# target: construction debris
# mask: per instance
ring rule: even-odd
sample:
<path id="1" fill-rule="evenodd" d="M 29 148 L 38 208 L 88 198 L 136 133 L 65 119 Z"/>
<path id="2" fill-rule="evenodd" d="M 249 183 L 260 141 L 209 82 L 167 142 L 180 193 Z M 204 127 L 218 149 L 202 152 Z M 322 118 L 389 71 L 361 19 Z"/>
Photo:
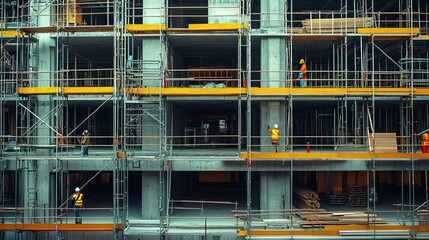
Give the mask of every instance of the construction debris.
<path id="1" fill-rule="evenodd" d="M 294 188 L 293 195 L 293 202 L 296 207 L 303 209 L 319 209 L 320 207 L 320 200 L 318 194 L 315 192 L 307 189 L 296 187 L 298 188 Z"/>

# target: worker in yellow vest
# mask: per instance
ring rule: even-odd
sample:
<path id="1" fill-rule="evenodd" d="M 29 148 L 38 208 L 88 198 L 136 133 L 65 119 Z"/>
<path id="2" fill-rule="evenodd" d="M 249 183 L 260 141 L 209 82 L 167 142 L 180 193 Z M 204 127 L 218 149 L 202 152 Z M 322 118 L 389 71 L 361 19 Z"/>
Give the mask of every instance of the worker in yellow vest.
<path id="1" fill-rule="evenodd" d="M 278 124 L 274 124 L 274 129 L 271 129 L 269 125 L 268 128 L 268 132 L 272 133 L 271 134 L 271 141 L 274 148 L 274 150 L 277 154 L 278 150 L 279 142 L 279 138 L 280 132 L 278 128 Z"/>
<path id="2" fill-rule="evenodd" d="M 78 187 L 75 188 L 75 193 L 72 195 L 71 200 L 74 201 L 75 222 L 77 224 L 82 224 L 82 216 L 83 200 L 84 196 L 81 192 L 80 194 L 80 188 Z"/>
<path id="3" fill-rule="evenodd" d="M 424 133 L 422 136 L 421 149 L 422 147 L 422 153 L 428 153 L 429 147 L 429 135 L 428 133 Z"/>

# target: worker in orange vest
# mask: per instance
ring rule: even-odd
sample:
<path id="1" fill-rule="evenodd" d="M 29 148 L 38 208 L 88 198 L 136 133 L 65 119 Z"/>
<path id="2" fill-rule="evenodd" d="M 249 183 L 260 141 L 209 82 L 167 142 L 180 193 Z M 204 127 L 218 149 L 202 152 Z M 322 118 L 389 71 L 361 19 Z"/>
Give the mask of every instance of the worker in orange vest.
<path id="1" fill-rule="evenodd" d="M 305 60 L 304 59 L 300 59 L 299 63 L 301 66 L 299 72 L 300 70 L 299 74 L 300 86 L 303 88 L 307 86 L 306 84 L 307 74 L 307 68 L 305 62 Z"/>
<path id="2" fill-rule="evenodd" d="M 422 147 L 422 153 L 428 153 L 429 145 L 429 135 L 428 133 L 424 133 L 422 136 L 421 149 Z"/>
<path id="3" fill-rule="evenodd" d="M 269 125 L 268 128 L 268 132 L 272 133 L 271 134 L 271 141 L 274 148 L 274 150 L 277 154 L 278 150 L 279 142 L 279 138 L 280 132 L 278 128 L 278 124 L 274 124 L 274 129 L 271 129 Z"/>
<path id="4" fill-rule="evenodd" d="M 83 200 L 84 196 L 81 192 L 80 194 L 80 188 L 78 187 L 75 188 L 75 193 L 72 195 L 71 200 L 74 201 L 75 222 L 77 224 L 82 224 L 82 216 Z"/>

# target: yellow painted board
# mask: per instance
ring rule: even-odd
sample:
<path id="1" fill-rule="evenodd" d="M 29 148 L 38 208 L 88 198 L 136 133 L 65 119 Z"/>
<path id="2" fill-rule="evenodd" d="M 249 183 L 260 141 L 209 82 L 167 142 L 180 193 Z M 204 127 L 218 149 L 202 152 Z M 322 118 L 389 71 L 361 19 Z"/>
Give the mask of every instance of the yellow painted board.
<path id="1" fill-rule="evenodd" d="M 138 32 L 143 31 L 141 32 L 148 31 L 152 31 L 165 30 L 166 28 L 165 24 L 127 24 L 126 26 L 126 30 L 130 32 Z"/>
<path id="2" fill-rule="evenodd" d="M 429 95 L 429 88 L 414 88 L 414 95 Z"/>
<path id="3" fill-rule="evenodd" d="M 114 88 L 112 87 L 64 87 L 63 89 L 63 93 L 66 95 L 84 95 L 88 94 L 90 95 L 109 94 L 113 94 L 114 92 Z"/>
<path id="4" fill-rule="evenodd" d="M 411 89 L 409 88 L 374 88 L 367 87 L 369 88 L 348 88 L 346 92 L 350 95 L 369 95 L 375 93 L 373 94 L 380 95 L 407 95 L 411 94 Z"/>
<path id="5" fill-rule="evenodd" d="M 9 38 L 13 37 L 22 36 L 22 33 L 18 32 L 20 31 L 14 30 L 6 30 L 4 31 L 0 31 L 0 36 L 4 38 Z"/>
<path id="6" fill-rule="evenodd" d="M 251 88 L 250 92 L 252 96 L 262 96 L 283 95 L 287 95 L 291 94 L 296 95 L 313 95 L 317 96 L 324 95 L 344 95 L 346 92 L 344 88 L 312 88 L 307 88 L 255 88 Z"/>
<path id="7" fill-rule="evenodd" d="M 418 28 L 358 28 L 358 34 L 393 34 L 391 35 L 398 34 L 418 34 L 420 33 L 420 29 Z"/>
<path id="8" fill-rule="evenodd" d="M 151 95 L 160 94 L 168 96 L 203 96 L 214 95 L 212 96 L 221 95 L 238 95 L 246 93 L 244 88 L 139 88 L 137 89 L 129 89 L 129 91 L 136 91 L 140 95 Z"/>
<path id="9" fill-rule="evenodd" d="M 272 229 L 268 230 L 253 229 L 255 230 L 251 230 L 251 236 L 260 236 L 264 237 L 271 236 L 289 236 L 287 237 L 294 236 L 339 236 L 339 231 L 337 230 L 288 230 Z M 236 233 L 238 237 L 243 237 L 248 236 L 248 234 L 247 230 L 240 230 Z"/>
<path id="10" fill-rule="evenodd" d="M 113 94 L 113 87 L 65 87 L 62 89 L 62 93 L 66 95 L 84 95 L 91 94 L 89 95 L 108 94 Z M 51 95 L 59 93 L 61 93 L 61 88 L 57 87 L 19 87 L 17 91 L 18 91 L 18 94 L 33 95 Z"/>
<path id="11" fill-rule="evenodd" d="M 17 90 L 18 94 L 33 95 L 50 95 L 55 94 L 59 92 L 59 87 L 19 87 Z"/>
<path id="12" fill-rule="evenodd" d="M 240 23 L 211 23 L 209 24 L 188 24 L 188 29 L 191 30 L 238 30 L 240 27 Z M 243 27 L 245 28 L 247 27 L 244 23 Z"/>

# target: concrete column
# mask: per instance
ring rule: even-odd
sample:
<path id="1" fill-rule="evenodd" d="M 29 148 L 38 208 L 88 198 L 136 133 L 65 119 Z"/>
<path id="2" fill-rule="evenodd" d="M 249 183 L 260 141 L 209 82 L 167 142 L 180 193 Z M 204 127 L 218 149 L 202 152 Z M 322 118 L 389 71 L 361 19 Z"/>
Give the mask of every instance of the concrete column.
<path id="1" fill-rule="evenodd" d="M 285 71 L 286 65 L 285 61 L 286 49 L 285 45 L 286 43 L 284 38 L 274 37 L 269 37 L 261 39 L 261 87 L 267 88 L 268 87 L 276 88 L 281 87 L 285 87 L 286 78 Z"/>
<path id="2" fill-rule="evenodd" d="M 284 21 L 285 3 L 288 1 L 280 0 L 272 0 L 268 1 L 261 1 L 261 28 L 280 28 L 282 31 L 284 27 Z"/>
<path id="3" fill-rule="evenodd" d="M 271 144 L 271 134 L 267 130 L 268 124 L 272 128 L 274 128 L 274 124 L 278 124 L 280 132 L 279 145 L 279 151 L 284 152 L 286 143 L 285 139 L 286 133 L 286 120 L 285 122 L 286 116 L 286 102 L 276 101 L 265 101 L 260 103 L 261 110 L 260 119 L 261 125 L 260 129 L 261 135 L 261 151 L 266 152 L 270 152 L 274 151 L 274 150 Z"/>
<path id="4" fill-rule="evenodd" d="M 292 193 L 292 189 L 290 189 L 290 176 L 289 172 L 261 172 L 260 177 L 260 210 L 273 210 L 290 209 L 290 198 Z M 273 218 L 276 217 L 278 218 L 280 216 L 273 216 Z"/>
<path id="5" fill-rule="evenodd" d="M 45 216 L 52 216 L 52 210 L 51 212 L 47 209 L 45 209 L 50 207 L 49 203 L 50 197 L 50 195 L 55 194 L 55 192 L 51 192 L 49 181 L 50 181 L 50 172 L 51 166 L 50 168 L 49 160 L 37 160 L 37 179 L 35 179 L 36 183 L 37 199 L 37 203 L 42 209 L 36 215 L 40 217 Z M 54 219 L 44 219 L 45 221 L 49 222 Z M 42 218 L 39 220 L 41 224 L 43 220 Z"/>
<path id="6" fill-rule="evenodd" d="M 159 178 L 159 172 L 148 172 L 144 171 L 146 172 L 142 172 L 142 219 L 160 219 L 159 208 L 159 193 L 160 189 Z"/>
<path id="7" fill-rule="evenodd" d="M 212 24 L 213 23 L 238 23 L 238 19 L 240 12 L 240 1 L 238 0 L 209 0 L 208 3 L 208 23 Z"/>
<path id="8" fill-rule="evenodd" d="M 31 66 L 28 67 L 30 71 L 39 71 L 33 84 L 31 85 L 41 87 L 54 86 L 57 84 L 51 81 L 51 79 L 55 79 L 55 75 L 52 71 L 56 70 L 55 65 L 56 61 L 55 57 L 56 51 L 56 43 L 55 39 L 50 37 L 50 34 L 46 33 L 37 34 L 38 42 L 31 50 L 33 57 L 30 62 Z M 52 126 L 53 120 L 52 114 L 50 115 L 47 113 L 52 109 L 50 96 L 37 96 L 37 108 L 34 113 L 40 118 L 42 118 L 46 124 L 41 124 L 37 129 L 37 135 L 36 144 L 41 145 L 47 145 L 52 143 L 51 135 L 51 131 L 47 125 Z M 51 2 L 47 0 L 45 1 L 40 1 L 30 8 L 31 13 L 38 16 L 33 18 L 38 26 L 50 26 L 52 21 L 51 16 L 51 7 L 45 6 Z M 44 154 L 48 155 L 50 151 L 45 149 L 43 150 L 38 150 L 38 154 Z"/>
<path id="9" fill-rule="evenodd" d="M 142 73 L 143 77 L 143 81 L 142 85 L 145 87 L 160 87 L 163 82 L 163 75 L 162 77 L 160 66 L 163 54 L 161 45 L 159 37 L 153 37 L 142 40 L 143 60 L 144 61 Z M 142 115 L 142 122 L 146 123 L 142 127 L 142 133 L 143 137 L 142 141 L 143 145 L 143 150 L 157 151 L 159 148 L 160 140 L 158 137 L 160 134 L 160 129 L 159 129 L 161 118 L 159 109 L 158 96 L 153 96 L 155 97 L 147 100 L 153 101 L 153 105 L 147 104 L 143 105 L 149 114 Z"/>
<path id="10" fill-rule="evenodd" d="M 165 13 L 163 8 L 165 5 L 165 0 L 147 0 L 143 1 L 143 23 L 146 24 L 160 24 L 164 23 L 164 18 L 163 20 Z"/>

